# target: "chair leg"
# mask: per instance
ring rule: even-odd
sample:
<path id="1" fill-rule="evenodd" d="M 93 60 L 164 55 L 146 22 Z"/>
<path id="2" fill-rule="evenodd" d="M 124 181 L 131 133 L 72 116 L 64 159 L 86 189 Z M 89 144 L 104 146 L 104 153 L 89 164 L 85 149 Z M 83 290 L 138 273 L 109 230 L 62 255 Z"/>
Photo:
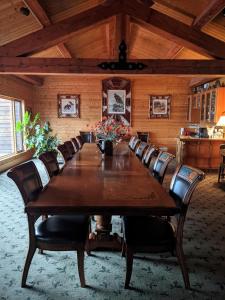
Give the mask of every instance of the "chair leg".
<path id="1" fill-rule="evenodd" d="M 22 277 L 22 282 L 21 287 L 26 287 L 26 281 L 27 277 L 31 262 L 35 252 L 36 248 L 36 246 L 30 245 L 29 245 L 29 247 L 25 263 Z"/>
<path id="2" fill-rule="evenodd" d="M 126 249 L 126 245 L 124 241 L 122 243 L 122 247 L 121 256 L 124 257 L 125 257 Z"/>
<path id="3" fill-rule="evenodd" d="M 82 250 L 77 250 L 77 256 L 78 270 L 80 281 L 81 286 L 83 289 L 86 285 L 85 283 L 84 266 L 84 251 Z"/>
<path id="4" fill-rule="evenodd" d="M 125 285 L 125 289 L 128 289 L 129 287 L 129 285 L 132 273 L 133 263 L 133 252 L 126 244 L 126 272 Z"/>
<path id="5" fill-rule="evenodd" d="M 176 247 L 176 252 L 179 264 L 180 264 L 181 269 L 184 282 L 185 286 L 186 289 L 190 289 L 190 284 L 188 271 L 186 266 L 185 259 L 183 251 L 182 246 L 181 246 L 177 244 Z"/>
<path id="6" fill-rule="evenodd" d="M 218 178 L 218 183 L 220 183 L 221 172 L 222 170 L 221 171 L 221 166 L 219 167 Z"/>

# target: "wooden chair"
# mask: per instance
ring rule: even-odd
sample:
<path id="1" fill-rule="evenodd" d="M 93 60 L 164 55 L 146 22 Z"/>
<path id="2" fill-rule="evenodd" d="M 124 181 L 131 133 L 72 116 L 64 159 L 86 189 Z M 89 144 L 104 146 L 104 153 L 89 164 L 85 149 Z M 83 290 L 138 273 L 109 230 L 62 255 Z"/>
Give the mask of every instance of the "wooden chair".
<path id="1" fill-rule="evenodd" d="M 153 157 L 158 155 L 159 151 L 154 145 L 150 146 L 149 147 L 145 153 L 144 154 L 142 158 L 142 162 L 145 167 L 149 168 L 151 161 Z"/>
<path id="2" fill-rule="evenodd" d="M 44 164 L 48 172 L 50 178 L 54 176 L 59 174 L 60 172 L 59 164 L 57 160 L 57 152 L 49 151 L 40 155 L 39 158 Z"/>
<path id="3" fill-rule="evenodd" d="M 81 149 L 84 143 L 82 137 L 80 136 L 76 136 L 76 139 L 78 143 L 79 147 L 79 149 Z"/>
<path id="4" fill-rule="evenodd" d="M 85 287 L 84 264 L 84 250 L 88 235 L 89 221 L 89 217 L 81 215 L 55 215 L 43 220 L 35 227 L 35 222 L 41 216 L 34 216 L 27 213 L 28 226 L 29 230 L 29 247 L 22 277 L 22 287 L 26 287 L 26 281 L 30 265 L 34 254 L 37 249 L 53 251 L 77 251 L 78 269 L 81 287 Z M 25 207 L 31 201 L 35 201 L 40 193 L 42 192 L 43 188 L 39 174 L 35 165 L 32 161 L 28 162 L 11 169 L 7 174 L 15 183 L 20 191 L 21 195 L 22 195 Z"/>
<path id="5" fill-rule="evenodd" d="M 146 142 L 142 142 L 142 140 L 139 145 L 137 147 L 135 151 L 136 156 L 140 159 L 142 159 L 143 156 L 145 152 L 149 146 Z"/>
<path id="6" fill-rule="evenodd" d="M 79 151 L 80 147 L 79 149 L 79 145 L 76 138 L 71 138 L 71 140 L 75 149 L 75 152 Z"/>
<path id="7" fill-rule="evenodd" d="M 131 150 L 135 152 L 135 151 L 139 145 L 141 141 L 137 138 L 133 141 L 133 142 L 131 146 L 130 147 Z"/>
<path id="8" fill-rule="evenodd" d="M 164 177 L 168 166 L 171 161 L 176 157 L 168 152 L 160 151 L 157 157 L 153 167 L 152 174 L 159 182 L 160 183 L 162 184 L 163 182 Z"/>
<path id="9" fill-rule="evenodd" d="M 72 153 L 69 152 L 68 149 L 65 144 L 61 144 L 63 145 L 60 145 L 57 147 L 60 152 L 62 155 L 65 161 L 65 162 L 71 159 L 72 159 L 73 156 Z"/>
<path id="10" fill-rule="evenodd" d="M 82 139 L 83 143 L 90 143 L 94 142 L 94 136 L 93 132 L 87 131 L 80 131 L 80 135 Z"/>
<path id="11" fill-rule="evenodd" d="M 137 133 L 137 137 L 142 141 L 148 143 L 149 141 L 149 132 L 142 132 L 138 131 Z"/>
<path id="12" fill-rule="evenodd" d="M 221 176 L 223 178 L 224 178 L 225 162 L 225 144 L 221 144 L 220 147 L 220 152 L 221 160 L 218 173 L 218 183 L 220 183 Z"/>
<path id="13" fill-rule="evenodd" d="M 67 141 L 65 142 L 64 143 L 64 144 L 66 147 L 69 153 L 73 156 L 76 152 L 72 142 L 71 141 Z"/>
<path id="14" fill-rule="evenodd" d="M 197 185 L 204 177 L 204 173 L 201 171 L 185 165 L 179 165 L 176 170 L 171 181 L 169 193 L 176 203 L 179 210 L 178 214 L 172 217 L 162 218 L 164 217 L 146 216 L 127 216 L 123 218 L 123 230 L 124 234 L 123 255 L 125 254 L 126 258 L 126 271 L 125 288 L 129 288 L 129 285 L 132 273 L 133 257 L 135 252 L 167 252 L 176 253 L 181 269 L 185 286 L 186 288 L 190 288 L 190 284 L 188 272 L 186 267 L 182 244 L 184 223 L 189 204 L 193 193 Z"/>
<path id="15" fill-rule="evenodd" d="M 136 136 L 132 136 L 130 139 L 128 145 L 130 149 L 131 147 L 131 150 L 134 142 L 137 138 Z"/>

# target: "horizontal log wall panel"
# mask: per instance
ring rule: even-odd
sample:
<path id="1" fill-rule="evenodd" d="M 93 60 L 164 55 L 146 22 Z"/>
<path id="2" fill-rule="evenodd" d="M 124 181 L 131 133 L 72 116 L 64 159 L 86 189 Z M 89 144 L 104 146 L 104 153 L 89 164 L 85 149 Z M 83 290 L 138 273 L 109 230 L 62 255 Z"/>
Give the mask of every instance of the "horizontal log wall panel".
<path id="1" fill-rule="evenodd" d="M 176 138 L 179 133 L 180 127 L 186 127 L 187 96 L 190 92 L 188 86 L 190 78 L 162 77 L 145 77 L 127 78 L 131 80 L 132 94 L 132 133 L 136 133 L 136 131 L 149 131 L 152 142 L 160 146 L 166 146 L 175 154 Z M 53 128 L 54 133 L 57 133 L 61 141 L 65 141 L 78 134 L 80 130 L 84 131 L 90 129 L 97 121 L 101 119 L 102 91 L 101 81 L 107 77 L 96 77 L 50 76 L 46 76 L 44 85 L 35 89 L 36 92 L 34 106 L 35 112 L 40 112 L 42 118 L 49 120 Z M 171 109 L 171 118 L 168 120 L 163 119 L 159 120 L 149 119 L 149 94 L 161 95 L 172 94 Z M 80 94 L 80 111 L 81 119 L 69 118 L 58 118 L 57 94 Z"/>

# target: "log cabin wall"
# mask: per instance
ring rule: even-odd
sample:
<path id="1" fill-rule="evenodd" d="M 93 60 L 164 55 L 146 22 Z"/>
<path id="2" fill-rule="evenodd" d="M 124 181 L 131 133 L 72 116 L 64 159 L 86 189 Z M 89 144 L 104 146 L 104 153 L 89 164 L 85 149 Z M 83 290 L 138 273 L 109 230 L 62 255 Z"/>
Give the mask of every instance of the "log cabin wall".
<path id="1" fill-rule="evenodd" d="M 123 76 L 131 80 L 132 102 L 132 123 L 131 132 L 136 134 L 136 131 L 149 131 L 152 142 L 161 146 L 167 146 L 171 152 L 175 153 L 176 143 L 176 137 L 178 136 L 180 127 L 185 127 L 187 124 L 186 120 L 187 112 L 187 96 L 190 92 L 189 87 L 190 78 L 170 77 L 135 77 Z M 57 133 L 59 138 L 63 141 L 67 140 L 74 136 L 79 134 L 79 130 L 90 130 L 91 126 L 94 126 L 95 122 L 101 119 L 102 91 L 102 80 L 108 76 L 93 76 L 89 77 L 81 76 L 77 77 L 63 76 L 47 76 L 42 87 L 35 88 L 36 92 L 35 97 L 34 108 L 35 112 L 40 112 L 42 118 L 49 120 L 55 133 Z M 68 118 L 58 118 L 57 103 L 57 94 L 80 94 L 80 119 Z M 170 119 L 158 119 L 160 120 L 149 119 L 149 94 L 161 95 L 172 94 L 171 107 L 171 115 Z"/>
<path id="2" fill-rule="evenodd" d="M 32 108 L 33 101 L 34 97 L 34 87 L 30 84 L 27 83 L 22 80 L 12 76 L 8 76 L 4 75 L 6 76 L 0 76 L 0 95 L 10 97 L 24 101 L 25 109 L 28 107 Z M 27 151 L 27 152 L 20 153 L 15 156 L 2 160 L 2 162 L 0 159 L 0 172 L 4 171 L 17 164 L 19 164 L 29 159 L 32 155 L 31 151 Z"/>
<path id="3" fill-rule="evenodd" d="M 0 95 L 3 95 L 24 101 L 25 107 L 25 108 L 28 107 L 32 108 L 35 91 L 35 90 L 34 86 L 16 77 L 12 76 L 11 76 L 4 75 L 0 76 Z"/>

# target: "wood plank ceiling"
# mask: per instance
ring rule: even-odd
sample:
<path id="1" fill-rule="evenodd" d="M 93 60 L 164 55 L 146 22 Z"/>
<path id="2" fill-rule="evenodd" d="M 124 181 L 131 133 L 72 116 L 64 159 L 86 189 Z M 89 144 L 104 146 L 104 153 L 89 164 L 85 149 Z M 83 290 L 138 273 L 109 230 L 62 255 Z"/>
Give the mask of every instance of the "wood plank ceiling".
<path id="1" fill-rule="evenodd" d="M 188 70 L 191 74 L 204 74 L 218 76 L 217 71 L 224 75 L 223 64 L 218 59 L 225 59 L 225 18 L 222 13 L 225 6 L 225 0 L 156 0 L 152 1 L 142 0 L 53 0 L 0 0 L 0 73 L 14 74 L 31 83 L 40 85 L 42 81 L 40 77 L 33 75 L 51 73 L 46 66 L 47 60 L 38 60 L 39 68 L 34 67 L 38 64 L 18 57 L 47 58 L 55 58 L 60 60 L 48 61 L 51 66 L 54 62 L 54 73 L 62 57 L 68 62 L 64 64 L 63 70 L 67 73 L 72 70 L 79 73 L 77 69 L 84 73 L 89 70 L 83 67 L 89 64 L 89 59 L 113 59 L 117 58 L 118 45 L 123 38 L 128 46 L 128 58 L 137 60 L 144 59 L 156 60 L 152 67 L 158 66 L 161 71 L 163 64 L 158 59 L 199 60 L 199 73 Z M 29 7 L 30 14 L 26 16 L 20 13 L 21 7 Z M 172 65 L 169 65 L 169 72 L 176 75 L 178 63 L 172 71 Z M 207 60 L 208 64 L 201 64 L 200 60 Z M 190 61 L 188 67 L 194 66 L 194 62 Z M 81 59 L 85 61 L 76 63 L 76 59 Z M 9 58 L 18 56 L 17 60 Z M 26 66 L 28 62 L 32 67 Z M 70 64 L 74 67 L 69 69 Z M 64 70 L 67 64 L 67 71 Z M 209 70 L 207 74 L 207 65 Z"/>

